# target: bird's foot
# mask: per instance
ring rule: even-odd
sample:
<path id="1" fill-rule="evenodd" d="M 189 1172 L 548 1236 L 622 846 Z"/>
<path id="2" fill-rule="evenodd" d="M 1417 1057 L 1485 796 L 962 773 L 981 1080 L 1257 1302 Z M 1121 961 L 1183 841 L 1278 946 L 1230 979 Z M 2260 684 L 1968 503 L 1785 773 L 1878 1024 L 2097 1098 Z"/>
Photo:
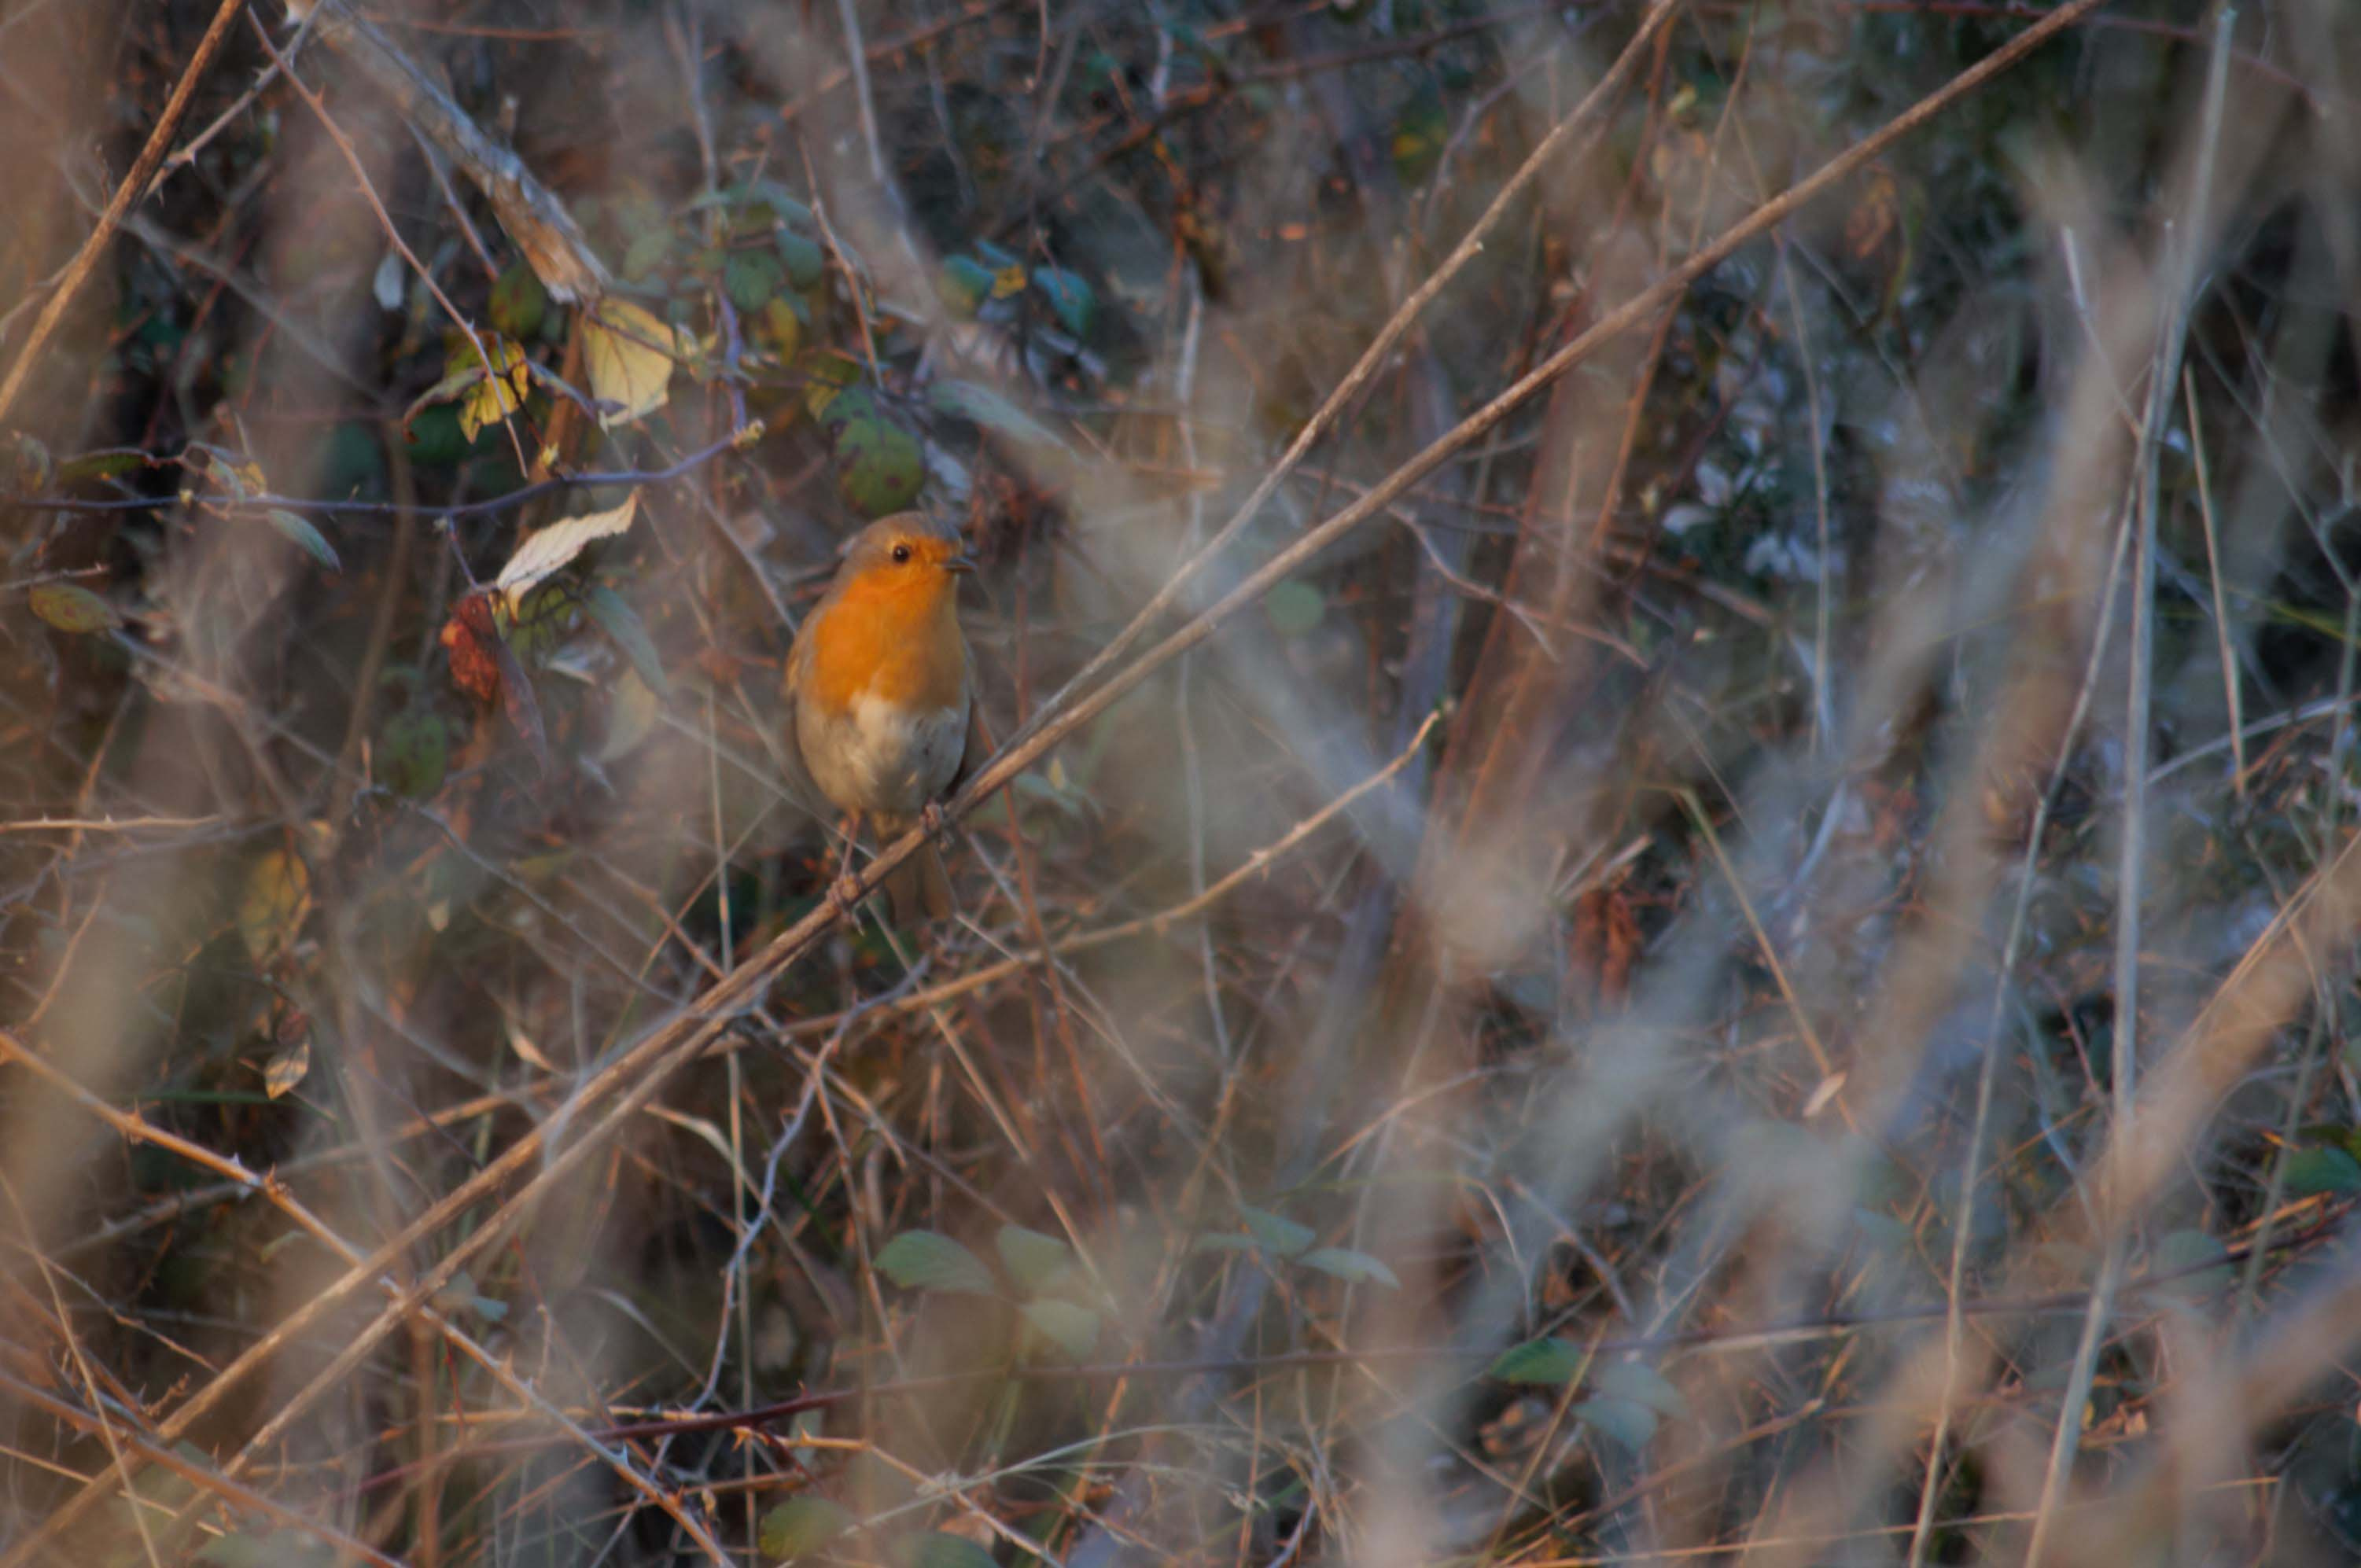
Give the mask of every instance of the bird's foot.
<path id="1" fill-rule="evenodd" d="M 949 825 L 949 818 L 939 802 L 928 800 L 920 807 L 919 821 L 930 839 L 943 835 Z"/>

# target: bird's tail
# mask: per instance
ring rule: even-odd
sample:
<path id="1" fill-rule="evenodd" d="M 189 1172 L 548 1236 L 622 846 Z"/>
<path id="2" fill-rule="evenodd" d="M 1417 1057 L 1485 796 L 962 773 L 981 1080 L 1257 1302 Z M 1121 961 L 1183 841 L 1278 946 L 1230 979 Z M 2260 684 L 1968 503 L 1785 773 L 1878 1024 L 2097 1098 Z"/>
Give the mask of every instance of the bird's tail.
<path id="1" fill-rule="evenodd" d="M 892 921 L 896 927 L 907 927 L 923 918 L 941 918 L 951 915 L 953 906 L 948 876 L 934 843 L 928 841 L 888 875 L 883 884 Z"/>

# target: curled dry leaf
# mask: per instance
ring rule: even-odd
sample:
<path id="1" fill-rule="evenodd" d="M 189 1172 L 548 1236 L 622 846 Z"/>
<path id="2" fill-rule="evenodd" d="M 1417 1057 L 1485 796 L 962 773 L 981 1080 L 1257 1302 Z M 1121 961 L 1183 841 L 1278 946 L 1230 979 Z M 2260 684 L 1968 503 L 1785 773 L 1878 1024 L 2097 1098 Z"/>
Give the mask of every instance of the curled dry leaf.
<path id="1" fill-rule="evenodd" d="M 565 520 L 533 532 L 522 541 L 495 580 L 494 588 L 513 614 L 531 588 L 572 562 L 590 542 L 625 532 L 635 518 L 638 496 L 635 491 L 617 509 Z"/>
<path id="2" fill-rule="evenodd" d="M 581 320 L 582 345 L 591 391 L 601 405 L 599 422 L 603 429 L 634 422 L 664 405 L 679 345 L 674 330 L 644 307 L 620 299 L 607 299 Z"/>
<path id="3" fill-rule="evenodd" d="M 489 594 L 474 593 L 460 599 L 438 636 L 449 657 L 454 685 L 481 705 L 489 705 L 498 699 L 501 686 L 500 660 L 497 652 L 499 634 L 493 619 Z"/>
<path id="4" fill-rule="evenodd" d="M 478 590 L 460 599 L 438 637 L 449 655 L 453 684 L 485 707 L 498 702 L 532 751 L 536 764 L 545 775 L 553 766 L 536 700 L 525 672 L 502 636 L 493 610 L 494 590 Z"/>
<path id="5" fill-rule="evenodd" d="M 299 1034 L 291 1046 L 274 1054 L 265 1065 L 263 1073 L 265 1092 L 269 1099 L 278 1100 L 300 1085 L 308 1073 L 311 1061 L 308 1034 Z"/>

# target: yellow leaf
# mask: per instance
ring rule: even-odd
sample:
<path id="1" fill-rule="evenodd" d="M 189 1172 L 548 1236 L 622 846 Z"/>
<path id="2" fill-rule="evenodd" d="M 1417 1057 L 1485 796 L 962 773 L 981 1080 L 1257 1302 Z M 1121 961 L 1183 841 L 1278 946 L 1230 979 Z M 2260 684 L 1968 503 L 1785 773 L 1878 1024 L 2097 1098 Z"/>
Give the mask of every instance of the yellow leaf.
<path id="1" fill-rule="evenodd" d="M 521 345 L 496 334 L 484 334 L 485 353 L 494 373 L 478 381 L 462 400 L 459 416 L 463 437 L 472 443 L 482 430 L 501 422 L 521 410 L 528 378 L 525 355 Z"/>
<path id="2" fill-rule="evenodd" d="M 1027 285 L 1027 275 L 1022 264 L 1003 268 L 994 273 L 991 297 L 995 300 L 1011 296 L 1022 291 Z"/>
<path id="3" fill-rule="evenodd" d="M 275 1056 L 265 1065 L 264 1084 L 267 1096 L 273 1101 L 280 1098 L 299 1085 L 307 1074 L 310 1063 L 308 1036 L 298 1040 L 292 1047 Z"/>
<path id="4" fill-rule="evenodd" d="M 99 596 L 74 584 L 45 583 L 35 586 L 27 595 L 30 608 L 40 620 L 64 632 L 82 634 L 117 628 L 122 624 L 120 616 Z"/>
<path id="5" fill-rule="evenodd" d="M 240 933 L 249 956 L 258 962 L 272 957 L 291 940 L 300 927 L 309 905 L 309 876 L 305 863 L 291 850 L 271 850 L 256 861 L 247 876 L 237 918 Z"/>
<path id="6" fill-rule="evenodd" d="M 768 342 L 783 363 L 792 361 L 801 347 L 803 333 L 801 322 L 784 296 L 774 295 L 766 302 L 757 328 L 758 336 Z"/>
<path id="7" fill-rule="evenodd" d="M 522 541 L 495 580 L 494 589 L 504 598 L 511 614 L 516 614 L 526 594 L 538 584 L 573 561 L 586 546 L 596 540 L 622 533 L 630 528 L 637 511 L 636 490 L 618 509 L 565 520 L 535 532 Z"/>
<path id="8" fill-rule="evenodd" d="M 645 308 L 621 299 L 604 300 L 582 323 L 583 346 L 591 392 L 601 404 L 616 405 L 602 409 L 598 419 L 603 429 L 633 422 L 664 405 L 676 355 L 682 352 L 673 330 Z"/>

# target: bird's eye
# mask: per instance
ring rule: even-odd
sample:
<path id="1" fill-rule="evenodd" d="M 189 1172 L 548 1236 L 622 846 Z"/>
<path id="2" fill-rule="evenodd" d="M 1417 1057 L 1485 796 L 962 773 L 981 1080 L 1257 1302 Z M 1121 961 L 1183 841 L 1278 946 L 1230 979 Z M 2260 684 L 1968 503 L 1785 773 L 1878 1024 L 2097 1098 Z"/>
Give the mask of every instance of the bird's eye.
<path id="1" fill-rule="evenodd" d="M 896 565 L 906 564 L 910 561 L 912 553 L 909 545 L 906 543 L 898 543 L 892 548 L 891 556 Z"/>

